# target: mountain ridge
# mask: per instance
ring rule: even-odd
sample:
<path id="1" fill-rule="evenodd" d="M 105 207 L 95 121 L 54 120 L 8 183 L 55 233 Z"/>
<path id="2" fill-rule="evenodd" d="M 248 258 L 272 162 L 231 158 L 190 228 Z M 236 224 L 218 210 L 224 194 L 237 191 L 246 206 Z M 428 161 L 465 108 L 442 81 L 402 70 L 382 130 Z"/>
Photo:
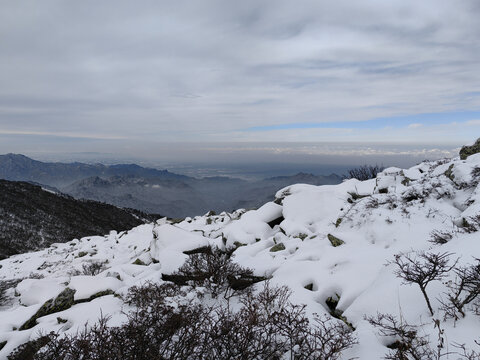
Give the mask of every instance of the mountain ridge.
<path id="1" fill-rule="evenodd" d="M 116 206 L 134 208 L 142 211 L 165 214 L 173 218 L 180 218 L 202 214 L 212 210 L 217 212 L 233 210 L 240 207 L 255 208 L 272 198 L 277 190 L 292 183 L 302 182 L 315 185 L 340 183 L 342 178 L 334 174 L 327 176 L 299 173 L 295 175 L 269 178 L 255 181 L 248 181 L 237 178 L 218 176 L 196 178 L 151 168 L 144 168 L 136 164 L 122 164 L 112 165 L 73 163 L 45 163 L 31 159 L 23 155 L 8 154 L 0 156 L 0 178 L 17 181 L 26 181 L 44 184 L 53 187 L 78 199 L 87 199 L 105 202 Z"/>

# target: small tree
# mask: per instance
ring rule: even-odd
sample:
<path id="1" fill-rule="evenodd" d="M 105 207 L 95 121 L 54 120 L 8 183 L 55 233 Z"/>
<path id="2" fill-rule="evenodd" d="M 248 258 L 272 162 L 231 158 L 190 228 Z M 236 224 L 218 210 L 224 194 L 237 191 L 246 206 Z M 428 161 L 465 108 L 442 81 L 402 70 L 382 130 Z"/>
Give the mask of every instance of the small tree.
<path id="1" fill-rule="evenodd" d="M 393 262 L 398 267 L 395 273 L 398 277 L 402 279 L 405 284 L 417 284 L 419 287 L 424 297 L 431 315 L 433 316 L 434 312 L 429 298 L 426 289 L 429 283 L 436 280 L 442 280 L 447 274 L 451 270 L 455 267 L 457 260 L 453 265 L 449 265 L 449 259 L 452 254 L 448 253 L 435 254 L 435 253 L 418 252 L 418 253 L 397 254 Z"/>

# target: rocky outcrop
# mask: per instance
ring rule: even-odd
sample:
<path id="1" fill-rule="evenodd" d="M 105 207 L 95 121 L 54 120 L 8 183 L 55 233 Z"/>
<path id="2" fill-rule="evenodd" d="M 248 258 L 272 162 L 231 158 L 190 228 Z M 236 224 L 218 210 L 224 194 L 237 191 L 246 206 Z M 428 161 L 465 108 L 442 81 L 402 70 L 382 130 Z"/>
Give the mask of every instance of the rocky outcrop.
<path id="1" fill-rule="evenodd" d="M 476 141 L 473 145 L 467 146 L 463 146 L 460 151 L 459 154 L 461 159 L 464 160 L 469 156 L 480 152 L 480 138 L 476 140 Z"/>

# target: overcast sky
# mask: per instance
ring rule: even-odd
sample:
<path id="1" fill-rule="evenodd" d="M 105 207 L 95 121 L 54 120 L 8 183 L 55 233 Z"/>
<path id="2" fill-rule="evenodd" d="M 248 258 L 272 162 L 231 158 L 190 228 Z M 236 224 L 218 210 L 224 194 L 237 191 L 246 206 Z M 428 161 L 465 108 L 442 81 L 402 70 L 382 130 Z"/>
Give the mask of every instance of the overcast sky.
<path id="1" fill-rule="evenodd" d="M 453 1 L 431 0 L 293 1 L 289 0 L 249 1 L 204 0 L 200 1 L 105 1 L 0 0 L 0 152 L 83 151 L 135 152 L 147 144 L 197 142 L 249 142 L 260 141 L 293 142 L 315 141 L 423 143 L 459 145 L 480 135 L 480 1 Z"/>

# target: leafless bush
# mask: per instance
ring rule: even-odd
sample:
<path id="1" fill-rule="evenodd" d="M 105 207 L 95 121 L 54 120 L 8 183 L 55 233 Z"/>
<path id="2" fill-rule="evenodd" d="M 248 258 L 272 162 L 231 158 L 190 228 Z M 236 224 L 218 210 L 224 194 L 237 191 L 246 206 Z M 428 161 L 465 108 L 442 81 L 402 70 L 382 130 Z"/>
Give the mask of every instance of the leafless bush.
<path id="1" fill-rule="evenodd" d="M 379 313 L 374 317 L 365 318 L 369 323 L 378 329 L 380 335 L 391 338 L 393 340 L 387 346 L 391 351 L 384 358 L 388 360 L 407 360 L 411 359 L 416 360 L 424 360 L 437 359 L 439 358 L 438 353 L 431 348 L 428 338 L 425 336 L 420 336 L 418 333 L 417 326 L 410 325 L 403 320 L 405 319 L 398 319 L 394 316 L 389 314 L 383 314 Z"/>
<path id="2" fill-rule="evenodd" d="M 431 315 L 433 316 L 434 312 L 427 294 L 426 289 L 429 283 L 436 280 L 441 280 L 456 266 L 456 261 L 453 265 L 449 265 L 449 259 L 452 254 L 448 253 L 443 253 L 439 254 L 423 252 L 419 252 L 415 253 L 397 254 L 393 262 L 397 267 L 395 274 L 402 279 L 405 284 L 417 284 L 419 287 L 424 297 Z"/>
<path id="3" fill-rule="evenodd" d="M 402 197 L 405 202 L 410 202 L 414 201 L 419 200 L 423 202 L 428 195 L 426 191 L 413 187 L 403 193 Z"/>
<path id="4" fill-rule="evenodd" d="M 454 344 L 454 348 L 455 347 L 460 350 L 460 351 L 459 355 L 463 358 L 469 360 L 476 360 L 480 359 L 480 351 L 477 351 L 469 349 L 464 345 L 466 344 Z M 475 341 L 476 344 L 480 346 L 480 341 Z"/>
<path id="5" fill-rule="evenodd" d="M 4 281 L 0 281 L 0 305 L 2 305 L 7 299 L 6 290 L 7 292 L 7 286 L 5 282 Z"/>
<path id="6" fill-rule="evenodd" d="M 254 276 L 252 269 L 243 268 L 232 261 L 229 254 L 217 248 L 213 248 L 210 253 L 202 253 L 190 255 L 188 259 L 178 271 L 170 275 L 166 274 L 162 274 L 162 279 L 174 282 L 179 285 L 191 285 L 195 287 L 204 287 L 214 297 L 222 295 L 227 298 L 237 294 L 254 283 L 265 279 L 266 278 Z"/>
<path id="7" fill-rule="evenodd" d="M 82 271 L 83 275 L 87 275 L 94 276 L 99 274 L 106 269 L 106 264 L 103 262 L 97 261 L 93 261 L 95 262 L 89 262 L 82 265 Z"/>
<path id="8" fill-rule="evenodd" d="M 119 327 L 107 327 L 108 318 L 103 318 L 89 331 L 85 330 L 75 335 L 60 336 L 53 333 L 48 335 L 48 342 L 30 358 L 37 360 L 57 359 L 62 360 L 80 359 L 85 360 L 109 360 L 118 359 L 131 360 L 197 359 L 201 360 L 214 359 L 281 359 L 287 357 L 298 360 L 337 360 L 341 352 L 353 345 L 356 341 L 350 329 L 341 322 L 318 318 L 312 325 L 305 313 L 304 306 L 292 304 L 289 300 L 289 290 L 285 288 L 270 287 L 267 283 L 262 291 L 255 295 L 251 291 L 240 296 L 240 309 L 234 310 L 225 301 L 211 307 L 195 300 L 171 303 L 172 297 L 179 294 L 174 288 L 174 284 L 152 285 L 131 289 L 130 300 L 139 307 L 130 314 L 127 323 Z M 23 359 L 21 350 L 17 349 L 8 359 L 12 360 Z"/>
<path id="9" fill-rule="evenodd" d="M 43 274 L 31 272 L 28 276 L 29 279 L 43 279 L 44 277 L 44 275 Z"/>
<path id="10" fill-rule="evenodd" d="M 125 300 L 130 305 L 140 308 L 146 308 L 151 305 L 155 307 L 157 303 L 161 304 L 165 303 L 167 298 L 172 298 L 179 295 L 186 295 L 186 292 L 181 289 L 180 287 L 173 283 L 167 282 L 160 285 L 150 282 L 148 282 L 141 286 L 134 286 L 130 288 Z"/>
<path id="11" fill-rule="evenodd" d="M 368 209 L 374 209 L 378 208 L 380 204 L 378 200 L 375 198 L 370 198 L 365 204 L 365 208 Z"/>
<path id="12" fill-rule="evenodd" d="M 430 242 L 437 245 L 441 245 L 445 244 L 450 241 L 453 237 L 453 233 L 450 231 L 445 231 L 433 230 L 430 235 L 431 237 L 429 241 Z"/>
<path id="13" fill-rule="evenodd" d="M 377 174 L 382 171 L 384 167 L 377 164 L 373 166 L 374 165 L 366 165 L 365 163 L 365 165 L 355 168 L 348 170 L 346 178 L 350 179 L 354 178 L 362 181 L 370 179 L 376 178 Z"/>
<path id="14" fill-rule="evenodd" d="M 37 355 L 38 351 L 48 344 L 50 344 L 54 336 L 53 333 L 49 335 L 41 335 L 36 339 L 23 344 L 16 348 L 14 352 L 8 356 L 8 360 L 32 360 L 37 359 Z M 54 357 L 47 358 L 49 357 L 44 357 L 41 359 L 58 359 Z"/>
<path id="15" fill-rule="evenodd" d="M 454 268 L 453 270 L 456 276 L 454 280 L 446 283 L 449 290 L 446 294 L 447 298 L 446 300 L 441 300 L 442 307 L 441 308 L 445 313 L 445 318 L 453 318 L 454 320 L 458 320 L 460 316 L 465 318 L 465 310 L 466 306 L 473 303 L 476 308 L 476 303 L 480 297 L 480 259 L 476 259 L 477 263 L 473 265 L 462 266 Z"/>
<path id="16" fill-rule="evenodd" d="M 472 233 L 476 232 L 480 230 L 480 215 L 476 215 L 476 216 L 465 218 L 463 218 L 462 227 L 461 225 L 461 230 L 466 233 Z"/>
<path id="17" fill-rule="evenodd" d="M 344 325 L 340 325 L 325 321 L 324 319 L 316 318 L 315 323 L 303 349 L 301 347 L 301 355 L 292 358 L 294 359 L 309 360 L 334 360 L 339 359 L 342 352 L 356 343 L 356 341 L 350 329 Z"/>

